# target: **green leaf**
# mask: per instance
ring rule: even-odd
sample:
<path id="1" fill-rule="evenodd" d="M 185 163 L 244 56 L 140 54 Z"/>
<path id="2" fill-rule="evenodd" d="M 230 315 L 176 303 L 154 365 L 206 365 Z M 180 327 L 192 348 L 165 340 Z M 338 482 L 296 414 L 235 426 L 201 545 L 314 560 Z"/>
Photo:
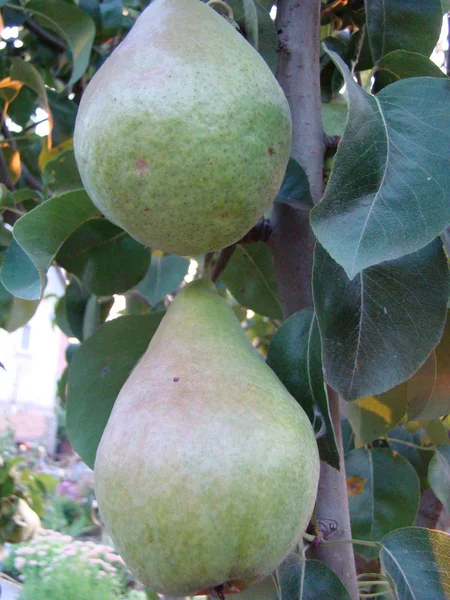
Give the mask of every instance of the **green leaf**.
<path id="1" fill-rule="evenodd" d="M 168 255 L 161 257 L 152 257 L 150 266 L 148 271 L 144 278 L 135 288 L 147 299 L 151 306 L 155 306 L 169 294 L 175 290 L 183 280 L 188 271 L 190 260 L 174 255 Z"/>
<path id="2" fill-rule="evenodd" d="M 430 420 L 420 423 L 421 427 L 425 430 L 425 435 L 421 437 L 421 441 L 425 446 L 428 442 L 428 441 L 436 446 L 441 445 L 450 445 L 450 441 L 447 428 L 443 424 L 442 420 L 437 418 L 437 419 Z"/>
<path id="3" fill-rule="evenodd" d="M 423 366 L 418 370 L 408 382 L 408 420 L 425 420 L 437 418 L 450 412 L 450 314 L 447 314 L 447 322 L 440 342 L 427 359 Z"/>
<path id="4" fill-rule="evenodd" d="M 15 205 L 20 204 L 18 203 L 23 203 L 29 200 L 34 200 L 39 205 L 42 201 L 42 197 L 39 192 L 28 188 L 23 188 L 14 191 L 12 195 L 14 200 Z"/>
<path id="5" fill-rule="evenodd" d="M 363 448 L 359 448 L 348 453 L 345 458 L 345 464 L 352 534 L 355 539 L 370 541 L 379 541 L 387 534 L 397 528 L 414 524 L 420 500 L 420 489 L 419 480 L 414 469 L 406 459 L 388 449 L 377 448 L 370 450 Z M 378 552 L 366 546 L 357 546 L 357 552 L 367 558 L 374 558 Z"/>
<path id="6" fill-rule="evenodd" d="M 55 313 L 57 325 L 70 337 L 75 337 L 83 341 L 83 328 L 86 306 L 90 296 L 88 292 L 82 288 L 79 282 L 74 278 L 66 288 L 64 297 L 60 299 L 61 306 L 58 311 L 58 314 Z"/>
<path id="7" fill-rule="evenodd" d="M 319 241 L 352 278 L 364 268 L 406 255 L 423 247 L 439 234 L 450 222 L 450 147 L 447 143 L 450 132 L 450 121 L 447 114 L 450 80 L 437 78 L 416 78 L 401 80 L 387 87 L 374 97 L 366 93 L 355 83 L 343 61 L 335 53 L 330 53 L 344 75 L 349 96 L 349 118 L 334 160 L 334 167 L 322 201 L 311 211 L 311 224 Z"/>
<path id="8" fill-rule="evenodd" d="M 407 399 L 407 384 L 404 383 L 378 396 L 368 396 L 347 404 L 347 411 L 348 419 L 352 427 L 353 431 L 358 435 L 359 441 L 365 444 L 385 435 L 396 426 L 406 413 Z"/>
<path id="9" fill-rule="evenodd" d="M 95 25 L 91 18 L 77 6 L 61 0 L 30 0 L 26 5 L 26 11 L 32 14 L 36 21 L 41 25 L 54 31 L 66 41 L 71 51 L 73 64 L 72 73 L 67 85 L 72 85 L 81 78 L 88 66 L 95 35 Z"/>
<path id="10" fill-rule="evenodd" d="M 276 333 L 269 347 L 267 358 L 267 363 L 274 371 L 287 389 L 307 413 L 311 423 L 315 425 L 320 458 L 335 468 L 339 470 L 339 455 L 336 443 L 333 426 L 329 411 L 328 398 L 323 378 L 321 356 L 321 345 L 319 332 L 313 309 L 308 308 L 295 313 L 283 323 Z"/>
<path id="11" fill-rule="evenodd" d="M 70 363 L 69 371 L 67 401 L 67 428 L 69 437 L 76 451 L 89 466 L 93 469 L 97 447 L 115 401 L 123 385 L 137 362 L 145 351 L 162 318 L 163 313 L 155 313 L 144 316 L 127 316 L 118 318 L 103 325 L 76 351 Z"/>
<path id="12" fill-rule="evenodd" d="M 244 11 L 244 25 L 247 39 L 252 46 L 256 49 L 258 49 L 258 19 L 256 7 L 254 0 L 242 0 L 243 7 Z"/>
<path id="13" fill-rule="evenodd" d="M 26 300 L 19 298 L 13 297 L 9 313 L 2 326 L 9 333 L 13 332 L 22 327 L 32 318 L 36 311 L 39 304 L 39 300 Z"/>
<path id="14" fill-rule="evenodd" d="M 255 2 L 258 22 L 258 51 L 274 74 L 276 73 L 278 65 L 279 48 L 278 43 L 278 37 L 274 20 L 271 17 L 267 9 L 257 2 Z"/>
<path id="15" fill-rule="evenodd" d="M 389 447 L 409 461 L 414 468 L 422 483 L 425 484 L 429 465 L 433 455 L 429 450 L 423 450 L 401 443 L 402 441 L 410 444 L 414 444 L 420 447 L 422 444 L 422 437 L 423 431 L 420 429 L 414 432 L 410 432 L 404 425 L 400 425 L 389 432 L 388 436 L 389 440 Z M 400 442 L 395 442 L 391 440 L 400 440 Z"/>
<path id="16" fill-rule="evenodd" d="M 74 128 L 77 111 L 77 104 L 66 96 L 62 94 L 58 94 L 48 89 L 48 101 L 53 117 L 52 140 L 54 147 L 73 137 Z"/>
<path id="17" fill-rule="evenodd" d="M 267 246 L 261 242 L 252 244 L 238 245 L 231 259 L 220 276 L 220 280 L 227 286 L 231 293 L 239 303 L 259 314 L 276 319 L 282 319 L 282 314 L 271 253 Z"/>
<path id="18" fill-rule="evenodd" d="M 56 158 L 47 162 L 44 169 L 43 176 L 43 182 L 45 186 L 49 186 L 55 194 L 59 195 L 71 191 L 83 189 L 83 186 L 76 163 L 73 148 L 60 153 Z"/>
<path id="19" fill-rule="evenodd" d="M 106 298 L 98 298 L 97 296 L 91 295 L 88 299 L 83 317 L 83 321 L 82 340 L 85 340 L 91 336 L 106 319 L 114 303 L 114 297 Z"/>
<path id="20" fill-rule="evenodd" d="M 36 267 L 28 255 L 17 242 L 14 238 L 5 254 L 1 274 L 1 280 L 5 288 L 12 294 L 17 297 L 27 300 L 32 300 L 40 298 L 41 292 L 45 287 L 45 275 L 38 271 Z"/>
<path id="21" fill-rule="evenodd" d="M 430 463 L 428 471 L 428 479 L 431 487 L 437 497 L 442 503 L 447 513 L 450 513 L 450 445 L 446 444 L 437 447 L 434 455 Z"/>
<path id="22" fill-rule="evenodd" d="M 367 26 L 374 63 L 394 50 L 400 49 L 412 52 L 419 52 L 426 56 L 430 56 L 438 40 L 442 24 L 441 0 L 393 0 L 385 0 L 381 2 L 365 1 Z"/>
<path id="23" fill-rule="evenodd" d="M 13 234 L 16 241 L 32 262 L 35 268 L 34 274 L 29 267 L 27 274 L 27 286 L 24 290 L 24 285 L 19 277 L 12 279 L 9 275 L 9 270 L 13 265 L 9 266 L 11 246 L 6 257 L 2 272 L 3 283 L 8 290 L 16 296 L 26 299 L 38 299 L 43 291 L 43 281 L 44 275 L 64 241 L 83 223 L 101 215 L 92 203 L 85 192 L 80 190 L 49 199 L 19 219 L 14 226 Z M 8 265 L 6 282 L 4 272 Z M 21 257 L 21 261 L 25 263 L 25 259 Z M 18 252 L 15 247 L 13 253 Z"/>
<path id="24" fill-rule="evenodd" d="M 375 72 L 375 78 L 374 91 L 377 92 L 388 85 L 400 79 L 416 77 L 446 77 L 445 73 L 432 61 L 428 57 L 416 52 L 410 52 L 403 50 L 396 50 L 382 57 L 378 63 Z"/>
<path id="25" fill-rule="evenodd" d="M 441 337 L 445 321 L 450 284 L 447 262 L 440 240 L 437 239 L 420 251 L 367 269 L 351 280 L 320 245 L 316 244 L 313 272 L 313 291 L 315 308 L 322 339 L 323 364 L 326 381 L 347 400 L 356 400 L 365 396 L 379 395 L 408 379 L 424 362 Z"/>
<path id="26" fill-rule="evenodd" d="M 450 535 L 441 531 L 431 530 L 424 528 L 408 527 L 394 531 L 383 538 L 380 558 L 382 567 L 394 584 L 398 600 L 447 600 L 450 596 Z"/>
<path id="27" fill-rule="evenodd" d="M 0 213 L 8 209 L 15 207 L 14 199 L 12 194 L 4 184 L 0 184 Z"/>
<path id="28" fill-rule="evenodd" d="M 11 78 L 14 80 L 20 81 L 36 93 L 42 107 L 47 113 L 51 112 L 49 107 L 47 93 L 45 84 L 40 73 L 35 66 L 31 63 L 18 58 L 10 58 L 12 67 L 10 74 Z"/>
<path id="29" fill-rule="evenodd" d="M 326 134 L 332 136 L 336 135 L 338 136 L 342 136 L 344 132 L 346 124 L 348 112 L 348 108 L 347 103 L 343 101 L 339 96 L 336 100 L 325 103 L 322 103 L 322 118 L 323 128 Z"/>
<path id="30" fill-rule="evenodd" d="M 226 3 L 229 4 L 233 10 L 235 22 L 239 25 L 241 31 L 245 33 L 250 43 L 255 47 L 257 46 L 258 51 L 269 67 L 275 74 L 278 63 L 278 39 L 275 24 L 267 10 L 259 3 L 252 0 L 246 0 L 246 4 L 239 0 L 230 0 Z"/>
<path id="31" fill-rule="evenodd" d="M 298 555 L 292 553 L 278 568 L 275 575 L 277 582 L 277 586 L 280 591 L 279 600 L 350 600 L 350 596 L 338 576 L 328 567 L 323 563 L 316 560 L 306 560 Z"/>
<path id="32" fill-rule="evenodd" d="M 308 177 L 306 173 L 299 163 L 292 157 L 289 160 L 281 188 L 275 199 L 275 202 L 284 203 L 293 207 L 309 211 L 314 205 L 312 200 Z"/>
<path id="33" fill-rule="evenodd" d="M 12 306 L 13 301 L 13 297 L 0 282 L 0 327 L 4 328 L 5 324 L 7 323 L 9 314 Z"/>
<path id="34" fill-rule="evenodd" d="M 343 57 L 349 47 L 341 40 L 334 36 L 330 36 L 322 39 L 322 50 L 320 56 L 320 75 L 321 97 L 322 102 L 326 103 L 330 102 L 335 94 L 343 85 L 342 75 L 337 71 L 336 67 L 329 55 L 325 50 L 326 49 L 336 52 L 339 56 Z"/>
<path id="35" fill-rule="evenodd" d="M 103 218 L 83 223 L 65 242 L 57 254 L 56 261 L 64 268 L 78 277 L 85 289 L 98 296 L 104 296 L 123 293 L 137 284 L 145 275 L 149 266 L 150 258 L 150 252 L 121 229 Z"/>

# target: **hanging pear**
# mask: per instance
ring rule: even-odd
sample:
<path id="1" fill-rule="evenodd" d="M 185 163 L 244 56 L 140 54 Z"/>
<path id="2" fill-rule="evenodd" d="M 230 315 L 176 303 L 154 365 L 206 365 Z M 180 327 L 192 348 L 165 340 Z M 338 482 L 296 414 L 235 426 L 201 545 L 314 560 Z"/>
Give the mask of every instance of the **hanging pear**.
<path id="1" fill-rule="evenodd" d="M 141 15 L 123 42 L 115 49 L 90 82 L 82 98 L 77 117 L 74 136 L 75 156 L 83 183 L 92 201 L 107 218 L 145 245 L 181 255 L 190 255 L 219 250 L 237 241 L 254 225 L 271 204 L 280 188 L 289 156 L 291 137 L 291 121 L 288 103 L 279 85 L 263 59 L 226 19 L 199 0 L 155 0 Z"/>
<path id="2" fill-rule="evenodd" d="M 219 296 L 211 283 L 201 280 L 188 284 L 175 298 L 146 351 L 120 392 L 100 442 L 95 461 L 95 489 L 102 519 L 118 550 L 140 581 L 156 592 L 172 596 L 189 596 L 205 590 L 242 590 L 266 576 L 279 565 L 300 539 L 310 519 L 316 496 L 319 471 L 318 451 L 312 427 L 305 413 L 250 343 L 229 305 Z"/>

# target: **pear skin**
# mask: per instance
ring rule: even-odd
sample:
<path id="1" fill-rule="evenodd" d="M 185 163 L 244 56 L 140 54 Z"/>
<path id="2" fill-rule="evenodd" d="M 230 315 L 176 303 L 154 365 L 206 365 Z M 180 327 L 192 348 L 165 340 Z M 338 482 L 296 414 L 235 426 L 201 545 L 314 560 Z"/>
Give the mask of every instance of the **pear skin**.
<path id="1" fill-rule="evenodd" d="M 75 156 L 83 183 L 92 201 L 107 218 L 145 245 L 181 255 L 192 255 L 221 249 L 237 241 L 254 225 L 271 204 L 280 188 L 289 156 L 291 140 L 291 119 L 288 103 L 278 83 L 263 59 L 226 19 L 199 0 L 154 0 L 138 19 L 126 38 L 114 51 L 91 80 L 82 98 L 77 117 L 74 136 Z"/>
<path id="2" fill-rule="evenodd" d="M 242 590 L 268 575 L 297 544 L 308 524 L 315 502 L 319 472 L 319 458 L 314 432 L 306 414 L 252 346 L 229 305 L 219 296 L 210 282 L 199 280 L 188 284 L 173 301 L 145 353 L 124 385 L 116 401 L 98 448 L 95 465 L 95 491 L 104 523 L 118 550 L 130 568 L 147 587 L 163 595 L 186 596 L 208 589 Z"/>

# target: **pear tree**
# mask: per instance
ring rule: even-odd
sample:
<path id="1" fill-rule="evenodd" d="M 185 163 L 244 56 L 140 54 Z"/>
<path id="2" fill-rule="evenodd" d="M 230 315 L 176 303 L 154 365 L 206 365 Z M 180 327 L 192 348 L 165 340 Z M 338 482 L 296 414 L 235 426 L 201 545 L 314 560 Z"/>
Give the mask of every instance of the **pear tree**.
<path id="1" fill-rule="evenodd" d="M 103 524 L 130 567 L 150 591 L 167 596 L 203 595 L 240 600 L 305 600 L 320 599 L 444 600 L 450 597 L 450 438 L 450 327 L 448 323 L 450 227 L 450 68 L 435 50 L 449 6 L 445 0 L 211 0 L 27 0 L 2 1 L 0 195 L 0 326 L 10 333 L 28 322 L 45 294 L 47 270 L 56 269 L 66 290 L 55 306 L 55 324 L 72 340 L 58 390 L 73 448 L 94 471 Z"/>

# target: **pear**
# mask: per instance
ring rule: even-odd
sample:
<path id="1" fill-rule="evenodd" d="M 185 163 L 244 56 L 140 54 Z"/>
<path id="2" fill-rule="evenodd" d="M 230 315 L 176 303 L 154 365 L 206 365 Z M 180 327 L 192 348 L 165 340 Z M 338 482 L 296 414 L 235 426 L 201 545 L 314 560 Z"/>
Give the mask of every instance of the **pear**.
<path id="1" fill-rule="evenodd" d="M 268 575 L 298 543 L 310 519 L 316 496 L 319 471 L 318 451 L 313 429 L 305 413 L 250 343 L 229 305 L 218 294 L 210 282 L 199 280 L 189 284 L 175 297 L 143 356 L 124 385 L 116 401 L 100 442 L 95 461 L 95 488 L 101 516 L 116 547 L 132 571 L 150 589 L 169 596 L 187 596 L 206 591 L 240 591 Z"/>
<path id="2" fill-rule="evenodd" d="M 291 137 L 291 119 L 288 103 L 279 85 L 263 59 L 226 19 L 199 0 L 155 0 L 140 16 L 124 41 L 115 49 L 90 82 L 82 98 L 77 117 L 74 136 L 75 156 L 83 183 L 92 201 L 105 216 L 143 244 L 181 255 L 191 255 L 218 250 L 237 241 L 256 223 L 273 201 L 280 188 L 289 156 Z"/>

